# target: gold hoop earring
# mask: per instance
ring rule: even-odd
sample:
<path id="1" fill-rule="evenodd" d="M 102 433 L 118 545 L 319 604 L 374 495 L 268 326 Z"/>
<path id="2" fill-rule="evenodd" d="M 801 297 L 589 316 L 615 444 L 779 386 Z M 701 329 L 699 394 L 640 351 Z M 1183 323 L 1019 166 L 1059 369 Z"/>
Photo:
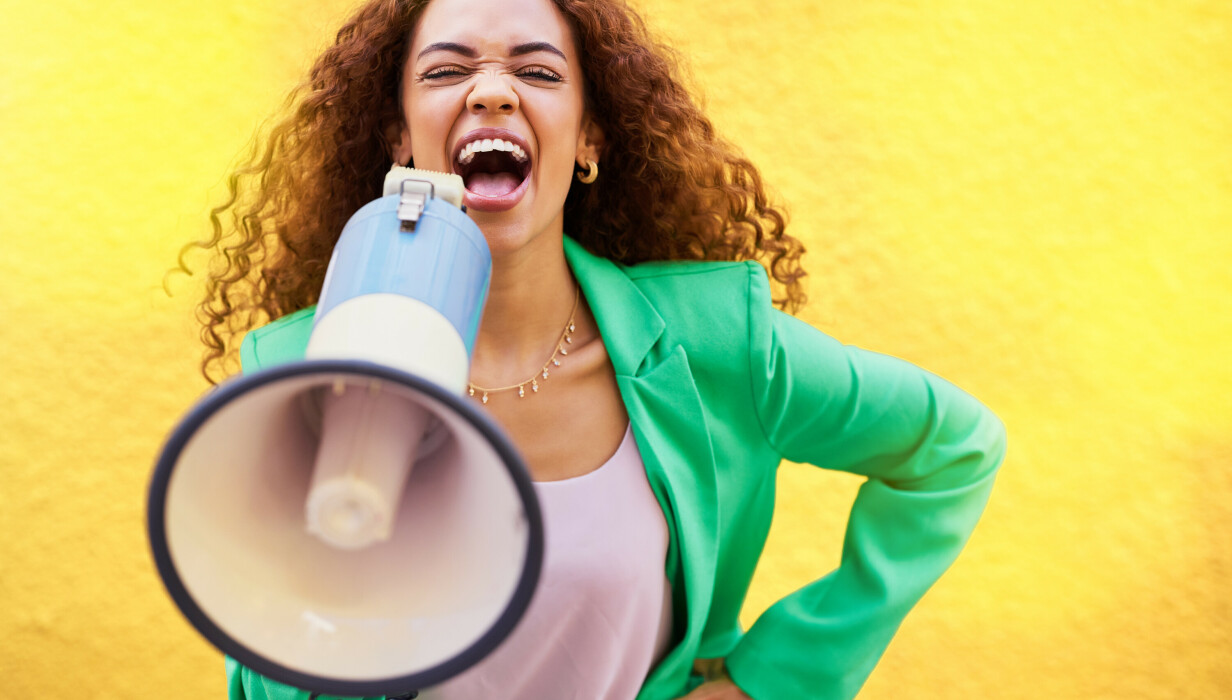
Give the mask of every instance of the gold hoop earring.
<path id="1" fill-rule="evenodd" d="M 578 181 L 584 184 L 591 184 L 598 178 L 598 163 L 587 158 L 587 164 L 588 170 L 586 174 L 577 173 L 577 177 Z"/>

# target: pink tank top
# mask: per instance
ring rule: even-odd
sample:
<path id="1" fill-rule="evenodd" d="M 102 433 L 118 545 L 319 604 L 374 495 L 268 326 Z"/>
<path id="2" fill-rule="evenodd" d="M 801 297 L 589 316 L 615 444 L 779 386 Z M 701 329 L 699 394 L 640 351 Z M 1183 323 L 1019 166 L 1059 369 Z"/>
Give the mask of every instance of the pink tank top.
<path id="1" fill-rule="evenodd" d="M 647 480 L 643 463 L 631 433 L 628 428 L 615 454 L 597 470 L 575 478 L 535 484 L 544 516 L 546 548 L 539 586 L 523 619 L 502 645 L 470 670 L 420 695 L 426 700 L 629 700 L 637 695 L 651 667 L 666 653 L 671 631 L 671 594 L 664 567 L 669 536 L 665 519 Z"/>

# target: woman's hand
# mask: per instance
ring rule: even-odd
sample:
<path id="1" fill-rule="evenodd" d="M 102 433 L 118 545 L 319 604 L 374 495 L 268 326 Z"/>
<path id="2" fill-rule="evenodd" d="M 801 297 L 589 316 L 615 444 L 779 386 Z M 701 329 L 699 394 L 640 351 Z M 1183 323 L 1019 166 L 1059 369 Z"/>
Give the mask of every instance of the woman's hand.
<path id="1" fill-rule="evenodd" d="M 704 683 L 685 696 L 680 700 L 752 700 L 749 696 L 744 693 L 728 678 Z"/>
<path id="2" fill-rule="evenodd" d="M 732 680 L 725 667 L 723 657 L 712 659 L 697 659 L 694 663 L 694 672 L 703 676 L 706 681 L 680 700 L 751 700 Z"/>

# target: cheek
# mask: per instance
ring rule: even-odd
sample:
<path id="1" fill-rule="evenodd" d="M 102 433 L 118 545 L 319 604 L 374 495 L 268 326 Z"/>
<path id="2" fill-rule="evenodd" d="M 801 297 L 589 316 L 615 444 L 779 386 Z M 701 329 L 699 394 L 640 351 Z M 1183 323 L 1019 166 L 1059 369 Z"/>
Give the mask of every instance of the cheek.
<path id="1" fill-rule="evenodd" d="M 555 143 L 541 151 L 539 171 L 542 187 L 546 190 L 558 195 L 562 201 L 570 186 L 574 168 L 573 153 L 572 149 L 565 149 L 563 143 Z"/>
<path id="2" fill-rule="evenodd" d="M 541 173 L 555 182 L 563 179 L 566 189 L 574 171 L 578 137 L 581 122 L 580 108 L 576 108 L 571 104 L 562 104 L 556 109 L 545 109 L 528 115 L 537 126 L 536 131 L 540 138 Z"/>
<path id="3" fill-rule="evenodd" d="M 449 118 L 452 101 L 433 95 L 422 96 L 416 95 L 414 99 L 404 102 L 404 111 L 406 115 L 416 167 L 440 170 L 447 170 L 445 150 L 453 120 Z"/>

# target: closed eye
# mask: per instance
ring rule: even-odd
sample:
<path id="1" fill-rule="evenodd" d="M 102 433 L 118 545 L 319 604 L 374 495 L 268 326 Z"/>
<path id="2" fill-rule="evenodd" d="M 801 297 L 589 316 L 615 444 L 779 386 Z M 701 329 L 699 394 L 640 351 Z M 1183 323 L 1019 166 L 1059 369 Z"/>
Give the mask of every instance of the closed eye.
<path id="1" fill-rule="evenodd" d="M 517 73 L 519 77 L 550 82 L 562 82 L 562 76 L 544 67 L 535 66 L 523 69 Z"/>
<path id="2" fill-rule="evenodd" d="M 420 80 L 428 80 L 452 78 L 465 76 L 467 72 L 461 68 L 456 66 L 444 66 L 429 70 L 420 76 Z"/>

